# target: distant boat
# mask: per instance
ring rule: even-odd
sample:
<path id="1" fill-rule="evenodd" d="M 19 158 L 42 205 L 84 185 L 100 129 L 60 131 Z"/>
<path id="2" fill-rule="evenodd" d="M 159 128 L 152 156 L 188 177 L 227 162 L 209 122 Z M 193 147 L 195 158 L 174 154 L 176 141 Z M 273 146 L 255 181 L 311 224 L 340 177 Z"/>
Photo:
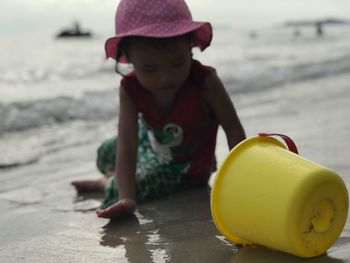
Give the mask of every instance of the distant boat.
<path id="1" fill-rule="evenodd" d="M 92 35 L 92 33 L 88 31 L 82 31 L 78 22 L 74 22 L 73 26 L 72 28 L 64 29 L 56 35 L 56 38 L 68 38 L 91 37 Z"/>
<path id="2" fill-rule="evenodd" d="M 59 38 L 76 37 L 91 37 L 91 33 L 89 32 L 77 32 L 69 30 L 64 30 L 58 34 L 57 35 L 56 37 Z"/>

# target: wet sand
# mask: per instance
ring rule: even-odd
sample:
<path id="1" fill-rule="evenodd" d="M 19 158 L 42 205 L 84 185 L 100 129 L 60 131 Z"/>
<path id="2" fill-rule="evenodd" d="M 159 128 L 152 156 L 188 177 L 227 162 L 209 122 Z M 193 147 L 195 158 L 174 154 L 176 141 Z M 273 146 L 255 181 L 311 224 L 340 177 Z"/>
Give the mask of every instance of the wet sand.
<path id="1" fill-rule="evenodd" d="M 97 144 L 83 145 L 54 153 L 49 155 L 38 163 L 12 169 L 0 170 L 0 207 L 2 212 L 0 216 L 1 233 L 0 238 L 0 262 L 185 262 L 230 262 L 234 263 L 267 262 L 271 263 L 278 262 L 297 263 L 305 260 L 280 252 L 261 247 L 252 247 L 238 248 L 224 239 L 216 229 L 211 218 L 209 203 L 209 188 L 201 188 L 176 194 L 157 201 L 140 206 L 136 214 L 127 220 L 113 222 L 95 217 L 95 210 L 98 206 L 102 195 L 93 195 L 77 196 L 70 184 L 71 180 L 79 178 L 95 178 L 98 174 L 94 166 L 95 151 Z M 302 156 L 329 167 L 337 171 L 350 187 L 350 142 L 349 138 L 350 122 L 350 73 L 336 76 L 296 83 L 260 92 L 241 94 L 234 97 L 235 104 L 249 137 L 259 132 L 278 132 L 287 134 L 294 139 Z M 350 219 L 348 219 L 345 229 L 336 243 L 328 250 L 327 254 L 307 261 L 322 263 L 339 263 L 350 262 Z M 227 152 L 225 140 L 222 131 L 219 135 L 217 153 L 220 161 Z"/>

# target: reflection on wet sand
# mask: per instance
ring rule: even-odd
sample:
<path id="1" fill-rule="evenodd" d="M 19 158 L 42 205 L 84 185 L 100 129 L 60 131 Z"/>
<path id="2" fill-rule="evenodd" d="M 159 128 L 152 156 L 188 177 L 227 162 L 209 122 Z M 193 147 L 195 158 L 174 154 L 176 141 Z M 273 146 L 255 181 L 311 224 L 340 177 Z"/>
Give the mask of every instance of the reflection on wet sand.
<path id="1" fill-rule="evenodd" d="M 152 229 L 145 226 L 153 221 L 143 220 L 142 215 L 138 214 L 116 221 L 112 221 L 103 227 L 100 245 L 114 248 L 122 246 L 125 250 L 125 257 L 131 262 L 138 262 L 141 258 L 146 262 L 166 262 L 169 258 L 168 253 L 169 244 L 163 240 L 158 233 L 159 231 L 152 226 Z"/>
<path id="2" fill-rule="evenodd" d="M 147 247 L 147 236 L 142 229 L 140 224 L 136 216 L 132 216 L 116 221 L 111 221 L 103 227 L 102 236 L 101 235 L 100 245 L 114 248 L 118 247 L 122 247 L 125 251 L 125 256 L 129 262 L 138 262 L 142 258 L 146 262 L 152 262 L 151 257 L 151 251 Z"/>
<path id="3" fill-rule="evenodd" d="M 124 256 L 129 263 L 150 262 L 158 263 L 169 262 L 189 262 L 193 263 L 216 262 L 243 263 L 300 263 L 304 262 L 317 263 L 345 263 L 346 261 L 333 257 L 333 247 L 329 250 L 329 254 L 309 259 L 305 259 L 260 246 L 250 246 L 238 248 L 219 234 L 211 218 L 209 202 L 209 192 L 207 188 L 203 188 L 176 194 L 167 198 L 140 206 L 135 215 L 116 221 L 111 221 L 102 227 L 99 244 L 104 247 L 125 251 Z M 342 236 L 334 245 L 334 249 L 340 253 L 343 249 L 348 250 L 349 238 Z"/>
<path id="4" fill-rule="evenodd" d="M 102 228 L 100 245 L 115 248 L 123 247 L 125 250 L 125 256 L 129 262 L 147 262 L 153 262 L 157 263 L 164 262 L 228 262 L 228 261 L 236 249 L 234 245 L 224 240 L 218 233 L 212 221 L 209 206 L 209 196 L 207 188 L 203 188 L 190 191 L 183 192 L 171 197 L 156 202 L 141 206 L 135 216 L 128 217 L 117 221 L 111 221 Z"/>
<path id="5" fill-rule="evenodd" d="M 322 255 L 318 257 L 307 259 L 301 258 L 288 254 L 267 248 L 259 246 L 249 246 L 247 247 L 243 247 L 236 252 L 229 262 L 232 263 L 292 263 L 302 263 L 307 261 L 309 263 L 344 263 L 346 262 L 340 259 L 333 258 L 327 255 Z"/>

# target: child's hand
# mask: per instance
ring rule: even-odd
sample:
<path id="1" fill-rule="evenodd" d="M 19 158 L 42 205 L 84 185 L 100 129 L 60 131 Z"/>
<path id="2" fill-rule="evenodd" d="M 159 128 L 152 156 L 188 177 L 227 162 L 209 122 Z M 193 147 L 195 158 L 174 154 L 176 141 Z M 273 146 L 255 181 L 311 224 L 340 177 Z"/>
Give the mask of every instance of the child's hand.
<path id="1" fill-rule="evenodd" d="M 98 217 L 114 219 L 123 217 L 132 214 L 135 210 L 137 205 L 135 201 L 135 200 L 127 198 L 120 200 L 116 203 L 112 205 L 105 209 L 100 209 L 96 211 Z"/>

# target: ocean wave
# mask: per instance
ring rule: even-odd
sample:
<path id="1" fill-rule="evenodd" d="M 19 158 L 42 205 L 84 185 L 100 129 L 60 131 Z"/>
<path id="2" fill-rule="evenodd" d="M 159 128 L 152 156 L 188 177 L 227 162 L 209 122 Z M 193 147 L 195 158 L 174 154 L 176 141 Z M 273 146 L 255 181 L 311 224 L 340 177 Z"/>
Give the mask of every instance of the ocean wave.
<path id="1" fill-rule="evenodd" d="M 303 63 L 290 66 L 280 67 L 264 67 L 260 68 L 256 67 L 246 68 L 242 68 L 236 67 L 235 70 L 227 70 L 223 72 L 222 76 L 223 80 L 230 92 L 248 92 L 261 91 L 265 89 L 274 87 L 290 83 L 323 77 L 350 72 L 350 54 L 339 58 L 331 59 L 315 63 Z"/>
<path id="2" fill-rule="evenodd" d="M 89 77 L 98 76 L 102 74 L 114 74 L 113 67 L 112 67 L 105 63 L 101 63 L 98 65 L 92 63 L 92 65 L 76 65 L 78 66 L 67 65 L 63 67 L 49 68 L 51 67 L 40 67 L 33 65 L 29 67 L 19 68 L 17 67 L 14 71 L 12 67 L 3 69 L 0 75 L 0 83 L 7 84 L 23 84 L 43 82 L 52 81 L 63 80 L 67 81 Z"/>
<path id="3" fill-rule="evenodd" d="M 0 134 L 7 132 L 24 130 L 36 127 L 75 120 L 102 120 L 111 118 L 117 115 L 118 102 L 115 90 L 105 90 L 107 91 L 93 92 L 87 92 L 82 96 L 78 98 L 61 96 L 55 98 L 24 102 L 18 102 L 6 104 L 0 104 Z"/>
<path id="4" fill-rule="evenodd" d="M 118 97 L 115 90 L 111 90 L 88 92 L 79 97 L 60 96 L 54 98 L 20 102 L 16 102 L 5 104 L 0 104 L 0 134 L 7 132 L 29 129 L 40 126 L 77 120 L 100 120 L 116 117 L 118 113 Z M 289 83 L 338 74 L 346 72 L 350 72 L 350 53 L 349 55 L 314 63 L 308 63 L 294 64 L 291 66 L 265 66 L 260 68 L 252 63 L 252 67 L 241 67 L 228 63 L 219 67 L 225 71 L 218 71 L 229 93 L 255 92 L 260 91 Z"/>
<path id="5" fill-rule="evenodd" d="M 0 169 L 11 169 L 43 161 L 47 165 L 55 165 L 60 162 L 65 164 L 75 160 L 67 159 L 65 153 L 68 151 L 76 151 L 81 157 L 87 146 L 93 144 L 96 148 L 103 140 L 114 135 L 116 129 L 114 121 L 110 119 L 106 120 L 99 119 L 90 121 L 76 121 L 63 123 L 59 123 L 13 132 L 4 133 L 0 137 L 0 147 L 1 151 L 0 160 Z M 88 159 L 92 158 L 94 153 L 90 152 Z"/>

